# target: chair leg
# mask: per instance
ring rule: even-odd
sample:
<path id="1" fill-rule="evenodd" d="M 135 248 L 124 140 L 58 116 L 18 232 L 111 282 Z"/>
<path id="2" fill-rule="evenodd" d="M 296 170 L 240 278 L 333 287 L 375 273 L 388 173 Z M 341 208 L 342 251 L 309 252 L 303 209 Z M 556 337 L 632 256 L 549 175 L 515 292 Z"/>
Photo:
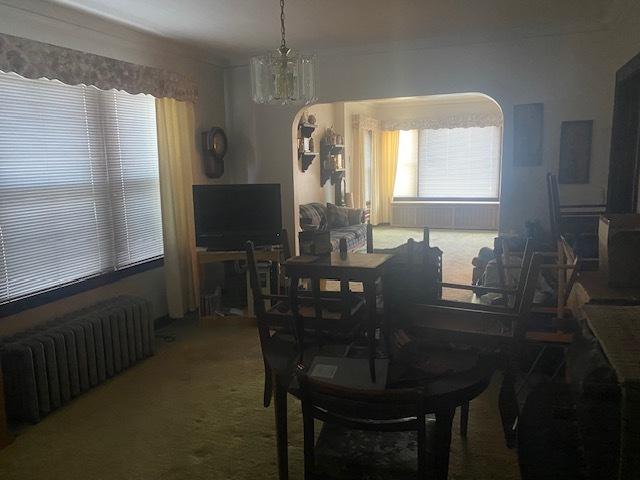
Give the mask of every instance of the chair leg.
<path id="1" fill-rule="evenodd" d="M 499 395 L 499 406 L 506 444 L 508 448 L 515 448 L 516 444 L 516 424 L 519 414 L 519 408 L 515 390 L 515 376 L 509 369 L 503 373 L 503 380 Z"/>
<path id="2" fill-rule="evenodd" d="M 418 416 L 417 438 L 418 458 L 418 480 L 423 480 L 427 479 L 427 450 L 425 416 Z"/>
<path id="3" fill-rule="evenodd" d="M 287 390 L 275 383 L 274 408 L 275 413 L 276 433 L 278 473 L 279 480 L 288 480 L 288 443 L 287 420 Z"/>
<path id="4" fill-rule="evenodd" d="M 434 458 L 434 478 L 438 480 L 447 480 L 448 474 L 452 425 L 455 409 L 449 410 L 442 410 L 435 413 L 436 420 L 435 429 Z"/>
<path id="5" fill-rule="evenodd" d="M 468 430 L 469 410 L 469 402 L 467 401 L 461 405 L 460 412 L 460 435 L 466 438 Z"/>
<path id="6" fill-rule="evenodd" d="M 313 416 L 307 413 L 303 415 L 304 457 L 304 480 L 313 480 L 315 468 L 315 443 L 314 420 Z"/>
<path id="7" fill-rule="evenodd" d="M 264 383 L 263 404 L 265 408 L 269 408 L 273 394 L 273 374 L 270 368 L 265 361 L 265 368 L 264 372 L 265 374 Z"/>

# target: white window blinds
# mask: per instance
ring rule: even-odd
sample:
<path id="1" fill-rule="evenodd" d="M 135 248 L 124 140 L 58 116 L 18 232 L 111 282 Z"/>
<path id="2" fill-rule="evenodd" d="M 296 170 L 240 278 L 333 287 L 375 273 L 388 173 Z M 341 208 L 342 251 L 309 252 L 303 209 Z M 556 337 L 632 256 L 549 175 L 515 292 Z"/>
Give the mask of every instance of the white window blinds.
<path id="1" fill-rule="evenodd" d="M 92 87 L 70 86 L 51 80 L 27 80 L 16 75 L 0 73 L 0 304 L 83 279 L 127 267 L 163 255 L 154 97 L 113 91 L 100 91 Z"/>
<path id="2" fill-rule="evenodd" d="M 418 174 L 418 193 L 420 197 L 430 198 L 471 199 L 497 199 L 499 194 L 499 182 L 501 149 L 501 128 L 495 126 L 485 127 L 429 129 L 421 130 L 419 135 Z"/>

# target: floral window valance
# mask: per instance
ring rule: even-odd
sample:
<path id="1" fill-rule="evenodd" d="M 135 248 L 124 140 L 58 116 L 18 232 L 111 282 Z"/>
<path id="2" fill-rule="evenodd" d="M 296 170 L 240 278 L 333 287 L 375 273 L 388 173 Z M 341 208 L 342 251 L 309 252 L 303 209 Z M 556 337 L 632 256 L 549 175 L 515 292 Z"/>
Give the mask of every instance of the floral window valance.
<path id="1" fill-rule="evenodd" d="M 69 85 L 91 85 L 102 90 L 118 89 L 133 94 L 149 94 L 157 98 L 173 98 L 177 100 L 195 102 L 198 94 L 195 82 L 181 74 L 151 67 L 138 65 L 110 58 L 0 33 L 0 72 L 13 72 L 30 79 L 46 78 L 58 80 Z"/>
<path id="2" fill-rule="evenodd" d="M 380 130 L 380 122 L 376 119 L 358 114 L 352 115 L 353 127 L 357 129 L 370 130 Z"/>
<path id="3" fill-rule="evenodd" d="M 389 120 L 382 122 L 382 130 L 410 130 L 433 129 L 446 129 L 461 128 L 484 127 L 496 126 L 501 127 L 503 123 L 502 115 L 497 113 L 473 113 L 475 114 L 436 116 L 429 118 Z"/>

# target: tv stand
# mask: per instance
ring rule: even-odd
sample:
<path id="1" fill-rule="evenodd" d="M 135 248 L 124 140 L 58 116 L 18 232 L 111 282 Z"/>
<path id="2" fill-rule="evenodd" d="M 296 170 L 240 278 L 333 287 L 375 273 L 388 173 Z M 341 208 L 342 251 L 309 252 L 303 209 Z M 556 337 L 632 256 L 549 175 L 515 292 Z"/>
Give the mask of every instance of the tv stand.
<path id="1" fill-rule="evenodd" d="M 205 265 L 213 263 L 219 263 L 227 261 L 247 261 L 246 251 L 225 251 L 221 250 L 215 251 L 203 251 L 201 250 L 197 252 L 197 270 L 194 274 L 194 280 L 195 290 L 197 295 L 198 309 L 200 311 L 202 303 L 202 296 L 201 287 L 205 282 Z M 277 290 L 283 284 L 282 279 L 282 273 L 279 267 L 283 259 L 283 251 L 280 247 L 270 249 L 260 249 L 255 251 L 256 261 L 269 261 L 275 263 L 278 269 L 278 279 Z M 216 316 L 207 316 L 199 315 L 200 322 L 205 322 L 216 318 Z"/>

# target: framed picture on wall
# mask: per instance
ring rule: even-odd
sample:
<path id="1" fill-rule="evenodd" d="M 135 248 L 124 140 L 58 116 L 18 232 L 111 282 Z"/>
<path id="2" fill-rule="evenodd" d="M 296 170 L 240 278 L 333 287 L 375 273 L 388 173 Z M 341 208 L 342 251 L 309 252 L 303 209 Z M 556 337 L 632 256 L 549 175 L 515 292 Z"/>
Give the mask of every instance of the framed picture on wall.
<path id="1" fill-rule="evenodd" d="M 543 127 L 544 107 L 542 103 L 531 103 L 533 104 L 514 105 L 514 165 L 523 167 L 534 166 L 538 166 L 542 164 L 543 135 Z"/>
<path id="2" fill-rule="evenodd" d="M 562 184 L 584 184 L 589 183 L 591 152 L 593 128 L 593 120 L 587 120 L 583 121 L 568 121 L 562 122 L 561 129 L 560 157 L 558 181 Z"/>

